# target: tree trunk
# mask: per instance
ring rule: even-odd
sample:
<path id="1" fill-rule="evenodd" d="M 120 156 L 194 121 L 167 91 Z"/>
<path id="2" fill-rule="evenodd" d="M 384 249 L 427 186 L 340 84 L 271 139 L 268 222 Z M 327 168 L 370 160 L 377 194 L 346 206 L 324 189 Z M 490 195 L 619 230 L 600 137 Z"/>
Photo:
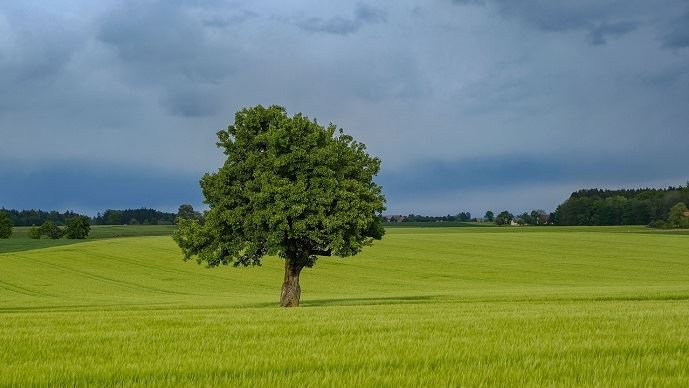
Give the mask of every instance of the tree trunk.
<path id="1" fill-rule="evenodd" d="M 280 307 L 298 307 L 299 305 L 301 290 L 299 283 L 299 276 L 303 266 L 298 266 L 292 265 L 289 259 L 285 259 L 285 270 L 284 281 L 282 287 L 280 302 Z"/>

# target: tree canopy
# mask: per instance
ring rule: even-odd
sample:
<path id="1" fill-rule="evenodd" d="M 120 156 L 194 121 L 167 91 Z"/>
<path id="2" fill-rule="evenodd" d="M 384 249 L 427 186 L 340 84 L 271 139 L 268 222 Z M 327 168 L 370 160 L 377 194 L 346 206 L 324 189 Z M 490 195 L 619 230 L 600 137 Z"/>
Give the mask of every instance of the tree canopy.
<path id="1" fill-rule="evenodd" d="M 217 172 L 204 175 L 200 182 L 205 203 L 209 206 L 203 225 L 194 219 L 181 219 L 174 237 L 187 259 L 194 257 L 209 266 L 228 265 L 241 266 L 260 265 L 263 256 L 277 255 L 285 259 L 285 281 L 281 298 L 281 306 L 298 306 L 300 292 L 298 277 L 302 268 L 313 266 L 318 256 L 336 255 L 344 257 L 356 254 L 375 239 L 381 239 L 384 233 L 380 217 L 385 203 L 381 187 L 372 181 L 380 168 L 380 160 L 367 154 L 365 146 L 331 124 L 325 127 L 301 114 L 289 117 L 284 108 L 277 106 L 267 108 L 258 106 L 238 111 L 234 124 L 218 133 L 218 144 L 227 158 Z"/>
<path id="2" fill-rule="evenodd" d="M 41 225 L 40 230 L 40 234 L 46 236 L 51 239 L 58 239 L 63 236 L 64 232 L 58 225 L 51 221 L 46 221 Z"/>
<path id="3" fill-rule="evenodd" d="M 684 202 L 680 202 L 673 206 L 669 212 L 668 221 L 671 227 L 684 228 L 689 228 L 689 210 Z"/>
<path id="4" fill-rule="evenodd" d="M 633 189 L 611 190 L 592 189 L 575 191 L 565 202 L 558 206 L 553 216 L 557 224 L 562 225 L 643 225 L 668 218 L 671 208 L 680 202 L 689 203 L 689 183 L 684 187 L 669 187 L 665 189 Z"/>
<path id="5" fill-rule="evenodd" d="M 192 205 L 188 204 L 183 204 L 179 206 L 177 216 L 175 222 L 178 223 L 180 219 L 195 219 L 201 221 L 203 217 L 201 213 L 198 212 L 193 209 Z"/>
<path id="6" fill-rule="evenodd" d="M 0 211 L 0 239 L 6 239 L 12 236 L 13 229 L 13 223 L 9 216 L 3 211 Z"/>
<path id="7" fill-rule="evenodd" d="M 69 239 L 85 239 L 88 235 L 90 231 L 90 218 L 85 216 L 78 216 L 67 219 L 64 234 Z"/>
<path id="8" fill-rule="evenodd" d="M 62 212 L 54 211 L 45 211 L 32 209 L 30 210 L 18 210 L 1 208 L 0 212 L 5 212 L 13 222 L 14 226 L 24 226 L 41 225 L 46 221 L 50 221 L 56 224 L 64 224 L 67 219 L 73 217 L 80 215 L 71 211 Z"/>
<path id="9" fill-rule="evenodd" d="M 514 218 L 513 214 L 507 211 L 503 211 L 497 215 L 495 218 L 495 223 L 498 225 L 507 225 L 511 223 L 511 222 Z"/>

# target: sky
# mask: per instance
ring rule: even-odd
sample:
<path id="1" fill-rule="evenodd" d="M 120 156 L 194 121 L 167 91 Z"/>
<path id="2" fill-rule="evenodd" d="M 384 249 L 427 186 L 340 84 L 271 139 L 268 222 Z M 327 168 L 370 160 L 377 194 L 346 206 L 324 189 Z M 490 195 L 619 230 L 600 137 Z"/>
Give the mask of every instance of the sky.
<path id="1" fill-rule="evenodd" d="M 202 173 L 216 171 L 224 157 L 215 144 L 217 131 L 232 123 L 236 110 L 259 104 L 284 106 L 291 114 L 301 112 L 323 123 L 334 123 L 367 145 L 369 153 L 383 159 L 378 180 L 387 198 L 387 214 L 454 214 L 466 210 L 479 217 L 488 209 L 518 212 L 539 208 L 550 211 L 580 188 L 662 187 L 685 184 L 689 178 L 689 4 L 686 0 L 562 1 L 537 0 L 327 1 L 68 1 L 3 0 L 0 4 L 0 207 L 72 210 L 94 214 L 107 208 L 150 207 L 171 211 L 183 203 L 203 206 L 198 181 Z"/>

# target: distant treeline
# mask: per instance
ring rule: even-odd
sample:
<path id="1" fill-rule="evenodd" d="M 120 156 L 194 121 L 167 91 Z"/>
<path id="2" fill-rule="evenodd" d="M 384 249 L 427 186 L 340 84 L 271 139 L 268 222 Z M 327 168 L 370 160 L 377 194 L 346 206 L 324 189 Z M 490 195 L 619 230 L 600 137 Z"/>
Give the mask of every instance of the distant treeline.
<path id="1" fill-rule="evenodd" d="M 93 218 L 93 223 L 96 225 L 118 225 L 127 224 L 156 225 L 171 225 L 175 223 L 176 213 L 169 213 L 147 208 L 142 208 L 138 209 L 114 210 L 109 209 Z"/>
<path id="2" fill-rule="evenodd" d="M 12 221 L 14 226 L 25 226 L 42 225 L 44 222 L 49 221 L 60 225 L 64 225 L 67 219 L 80 216 L 80 214 L 70 211 L 61 213 L 56 211 L 28 210 L 10 210 L 2 208 L 0 210 L 6 213 Z"/>
<path id="3" fill-rule="evenodd" d="M 689 203 L 689 183 L 687 187 L 669 187 L 665 189 L 652 189 L 608 190 L 595 189 L 581 190 L 571 194 L 570 198 L 556 208 L 552 222 L 557 225 L 647 225 L 662 220 L 668 219 L 671 208 L 680 202 Z"/>
<path id="4" fill-rule="evenodd" d="M 689 181 L 686 187 L 669 187 L 665 189 L 626 189 L 618 190 L 596 189 L 586 189 L 575 192 L 551 214 L 539 209 L 515 216 L 505 210 L 496 216 L 489 209 L 483 218 L 473 218 L 469 212 L 460 212 L 455 215 L 437 216 L 427 216 L 414 214 L 383 216 L 383 221 L 388 223 L 455 222 L 494 222 L 499 225 L 648 225 L 658 227 L 683 227 L 689 216 L 686 206 L 689 202 Z M 92 225 L 117 225 L 130 224 L 153 225 L 174 225 L 177 217 L 203 220 L 203 215 L 186 204 L 180 206 L 179 213 L 170 213 L 147 208 L 119 210 L 109 209 L 90 219 Z M 35 210 L 7 210 L 2 208 L 12 221 L 15 226 L 26 226 L 41 225 L 47 221 L 64 226 L 67 220 L 81 215 L 71 211 L 64 212 Z"/>
<path id="5" fill-rule="evenodd" d="M 467 222 L 471 220 L 471 214 L 468 212 L 461 212 L 455 215 L 437 216 L 429 216 L 410 214 L 402 218 L 401 222 L 457 222 L 455 221 L 463 222 Z"/>
<path id="6" fill-rule="evenodd" d="M 163 212 L 153 209 L 142 208 L 138 209 L 115 210 L 109 209 L 102 213 L 98 213 L 96 217 L 91 218 L 91 224 L 96 225 L 121 225 L 126 224 L 159 225 L 169 225 L 174 224 L 177 213 L 171 213 Z M 0 210 L 5 212 L 13 222 L 14 226 L 36 226 L 41 225 L 47 221 L 50 221 L 58 225 L 65 225 L 67 220 L 82 215 L 71 211 L 61 212 L 55 211 L 29 210 L 9 210 L 4 208 Z"/>

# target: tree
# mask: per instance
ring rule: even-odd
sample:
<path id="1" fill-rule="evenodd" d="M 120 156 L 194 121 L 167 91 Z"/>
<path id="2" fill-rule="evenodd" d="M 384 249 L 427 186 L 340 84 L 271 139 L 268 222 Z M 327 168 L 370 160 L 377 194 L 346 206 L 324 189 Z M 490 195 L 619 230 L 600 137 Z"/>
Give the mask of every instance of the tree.
<path id="1" fill-rule="evenodd" d="M 499 213 L 497 217 L 495 219 L 495 223 L 498 225 L 503 225 L 510 224 L 510 222 L 515 218 L 512 214 L 507 211 L 502 211 L 504 212 Z"/>
<path id="2" fill-rule="evenodd" d="M 471 220 L 471 213 L 469 212 L 461 212 L 456 215 L 455 219 L 462 222 L 467 222 Z M 448 221 L 453 221 L 450 219 L 448 219 Z"/>
<path id="3" fill-rule="evenodd" d="M 531 223 L 538 225 L 547 225 L 549 220 L 549 215 L 545 211 L 545 210 L 540 209 L 536 209 L 531 211 L 530 215 Z"/>
<path id="4" fill-rule="evenodd" d="M 491 210 L 487 210 L 484 216 L 485 220 L 489 222 L 493 222 L 494 220 L 494 214 Z"/>
<path id="5" fill-rule="evenodd" d="M 42 233 L 41 228 L 36 226 L 32 226 L 28 231 L 27 233 L 29 238 L 32 239 L 39 239 L 42 237 Z"/>
<path id="6" fill-rule="evenodd" d="M 111 210 L 109 209 L 104 212 L 103 216 L 104 220 L 104 224 L 109 225 L 120 225 L 124 223 L 123 220 L 122 213 L 121 211 Z"/>
<path id="7" fill-rule="evenodd" d="M 62 229 L 53 222 L 51 221 L 45 221 L 40 228 L 41 235 L 45 235 L 51 239 L 58 239 L 62 237 L 63 233 Z"/>
<path id="8" fill-rule="evenodd" d="M 179 208 L 175 222 L 178 223 L 180 219 L 197 220 L 202 220 L 202 215 L 198 212 L 194 211 L 193 207 L 188 204 L 181 204 Z"/>
<path id="9" fill-rule="evenodd" d="M 682 228 L 689 228 L 689 216 L 686 214 L 689 214 L 689 210 L 685 203 L 680 202 L 672 207 L 669 213 L 668 222 L 671 227 Z"/>
<path id="10" fill-rule="evenodd" d="M 10 218 L 4 211 L 0 211 L 0 239 L 7 239 L 11 237 L 13 230 L 14 223 Z"/>
<path id="11" fill-rule="evenodd" d="M 186 260 L 193 257 L 210 267 L 221 265 L 246 266 L 260 265 L 263 255 L 278 255 L 284 259 L 284 278 L 279 305 L 286 307 L 299 306 L 301 291 L 298 278 L 303 268 L 313 266 L 318 256 L 354 256 L 375 239 L 381 239 L 384 233 L 381 217 L 385 202 L 381 189 L 373 180 L 380 167 L 380 159 L 367 155 L 365 146 L 331 124 L 326 128 L 300 114 L 289 117 L 284 108 L 276 106 L 266 108 L 259 106 L 240 110 L 235 116 L 235 123 L 218 134 L 218 146 L 228 158 L 216 173 L 204 175 L 200 182 L 205 203 L 209 205 L 203 224 L 196 220 L 181 219 L 173 237 L 181 248 Z"/>
<path id="12" fill-rule="evenodd" d="M 78 216 L 69 219 L 66 221 L 65 236 L 69 239 L 85 239 L 88 235 L 90 231 L 90 219 L 85 216 Z"/>

